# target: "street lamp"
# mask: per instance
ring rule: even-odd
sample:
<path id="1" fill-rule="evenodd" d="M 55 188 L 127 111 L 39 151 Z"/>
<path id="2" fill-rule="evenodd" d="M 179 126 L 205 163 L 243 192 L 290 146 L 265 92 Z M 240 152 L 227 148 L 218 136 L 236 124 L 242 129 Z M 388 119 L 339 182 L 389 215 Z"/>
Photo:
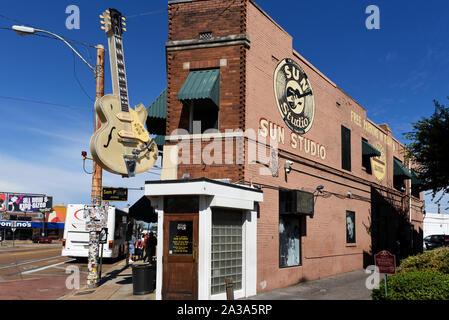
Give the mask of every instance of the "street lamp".
<path id="1" fill-rule="evenodd" d="M 32 35 L 36 33 L 45 33 L 53 36 L 65 43 L 67 46 L 83 60 L 83 62 L 87 64 L 91 70 L 95 71 L 95 68 L 92 67 L 65 39 L 58 35 L 48 31 L 34 28 L 31 27 L 21 26 L 14 25 L 12 28 L 16 33 L 22 36 L 27 35 Z"/>
<path id="2" fill-rule="evenodd" d="M 32 35 L 38 33 L 45 33 L 50 35 L 65 43 L 74 53 L 78 55 L 87 66 L 95 72 L 96 90 L 96 98 L 101 98 L 104 94 L 104 63 L 105 49 L 103 45 L 96 45 L 97 53 L 97 65 L 94 69 L 70 44 L 70 43 L 60 36 L 51 32 L 44 30 L 31 27 L 14 25 L 11 29 L 21 36 L 28 35 Z M 101 196 L 102 174 L 102 168 L 98 164 L 94 162 L 94 167 L 92 179 L 92 188 L 91 199 L 93 204 L 98 205 L 101 203 Z M 97 118 L 95 113 L 95 117 L 94 132 L 100 127 L 101 123 Z"/>

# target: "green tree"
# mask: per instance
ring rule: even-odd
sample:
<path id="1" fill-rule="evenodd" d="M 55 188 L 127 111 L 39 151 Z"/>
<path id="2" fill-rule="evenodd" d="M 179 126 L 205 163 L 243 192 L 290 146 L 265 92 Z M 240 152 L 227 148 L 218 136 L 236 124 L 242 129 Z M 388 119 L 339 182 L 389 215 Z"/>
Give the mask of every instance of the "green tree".
<path id="1" fill-rule="evenodd" d="M 431 117 L 422 117 L 420 121 L 412 123 L 413 131 L 404 134 L 405 138 L 411 141 L 407 146 L 408 157 L 419 165 L 416 169 L 418 176 L 422 183 L 421 190 L 432 190 L 434 200 L 438 192 L 443 192 L 437 201 L 441 201 L 442 197 L 449 192 L 449 107 L 440 104 L 434 99 L 435 111 Z"/>

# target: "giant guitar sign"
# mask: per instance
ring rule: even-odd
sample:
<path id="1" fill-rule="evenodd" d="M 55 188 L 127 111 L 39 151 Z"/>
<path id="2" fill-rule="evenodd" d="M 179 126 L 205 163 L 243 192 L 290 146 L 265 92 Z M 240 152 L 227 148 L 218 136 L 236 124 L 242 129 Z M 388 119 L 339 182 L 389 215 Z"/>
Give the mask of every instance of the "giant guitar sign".
<path id="1" fill-rule="evenodd" d="M 103 96 L 96 101 L 95 110 L 101 122 L 101 127 L 93 135 L 90 142 L 90 149 L 95 162 L 107 171 L 127 177 L 131 177 L 138 173 L 146 172 L 153 167 L 158 157 L 158 149 L 156 143 L 149 135 L 144 126 L 147 116 L 146 108 L 142 105 L 136 106 L 135 110 L 129 107 L 127 85 L 122 38 L 123 25 L 121 13 L 114 9 L 108 9 L 103 13 L 104 23 L 104 28 L 108 37 L 112 80 L 113 84 L 113 94 Z"/>

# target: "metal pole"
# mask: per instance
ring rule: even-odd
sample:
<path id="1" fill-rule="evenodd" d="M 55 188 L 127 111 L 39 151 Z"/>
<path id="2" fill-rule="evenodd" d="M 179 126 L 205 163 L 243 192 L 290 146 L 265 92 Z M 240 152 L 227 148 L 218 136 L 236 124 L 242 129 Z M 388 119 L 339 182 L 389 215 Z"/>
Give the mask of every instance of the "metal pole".
<path id="1" fill-rule="evenodd" d="M 104 245 L 102 241 L 101 246 L 101 251 L 100 260 L 99 275 L 99 281 L 101 281 L 102 273 L 102 265 L 103 253 L 103 249 Z"/>
<path id="2" fill-rule="evenodd" d="M 385 274 L 385 295 L 387 298 L 388 292 L 388 274 Z"/>
<path id="3" fill-rule="evenodd" d="M 104 79 L 105 53 L 105 49 L 103 45 L 97 45 L 97 65 L 95 70 L 96 92 L 96 99 L 101 98 L 104 94 Z M 93 165 L 92 186 L 91 195 L 91 200 L 92 204 L 97 205 L 101 205 L 101 198 L 102 176 L 102 168 L 98 164 L 94 162 Z M 101 124 L 95 112 L 94 119 L 94 132 L 100 128 Z"/>

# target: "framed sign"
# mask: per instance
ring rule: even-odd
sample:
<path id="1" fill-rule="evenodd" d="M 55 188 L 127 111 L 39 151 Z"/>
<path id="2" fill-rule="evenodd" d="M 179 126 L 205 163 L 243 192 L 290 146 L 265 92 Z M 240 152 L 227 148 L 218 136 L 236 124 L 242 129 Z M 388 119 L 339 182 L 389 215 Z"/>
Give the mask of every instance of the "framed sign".
<path id="1" fill-rule="evenodd" d="M 187 255 L 192 254 L 193 232 L 193 221 L 170 221 L 169 242 L 169 255 Z"/>
<path id="2" fill-rule="evenodd" d="M 127 201 L 128 199 L 128 190 L 129 189 L 125 188 L 124 188 L 102 187 L 102 200 L 105 201 Z"/>

